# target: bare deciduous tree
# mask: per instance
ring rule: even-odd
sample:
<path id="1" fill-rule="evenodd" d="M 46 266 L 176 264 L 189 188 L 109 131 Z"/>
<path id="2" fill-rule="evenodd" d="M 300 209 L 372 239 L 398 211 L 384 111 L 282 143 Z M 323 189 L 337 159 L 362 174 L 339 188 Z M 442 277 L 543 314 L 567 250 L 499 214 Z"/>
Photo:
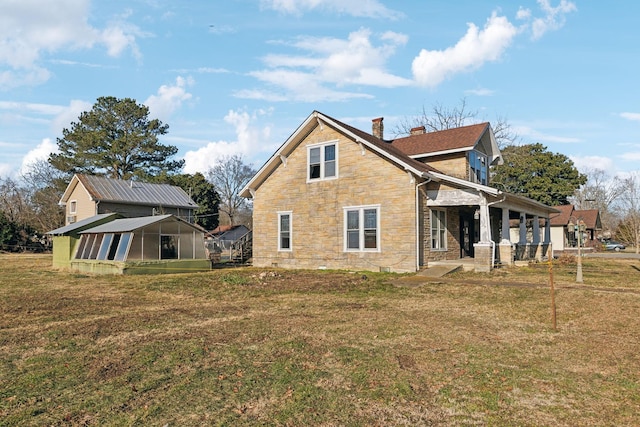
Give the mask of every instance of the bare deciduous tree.
<path id="1" fill-rule="evenodd" d="M 579 209 L 599 209 L 604 234 L 610 234 L 616 223 L 616 214 L 612 211 L 613 204 L 623 193 L 625 189 L 623 180 L 615 176 L 610 176 L 606 171 L 596 168 L 587 168 L 583 172 L 587 177 L 587 182 L 577 190 L 572 198 L 570 198 L 571 203 Z"/>
<path id="2" fill-rule="evenodd" d="M 635 172 L 623 180 L 623 186 L 624 190 L 617 200 L 617 205 L 621 211 L 622 219 L 616 231 L 616 238 L 628 243 L 634 244 L 635 249 L 635 253 L 640 253 L 640 173 Z"/>
<path id="3" fill-rule="evenodd" d="M 439 103 L 434 104 L 429 111 L 424 105 L 421 112 L 415 116 L 402 119 L 396 126 L 393 131 L 395 136 L 408 135 L 412 128 L 423 126 L 427 132 L 432 132 L 450 129 L 483 122 L 478 111 L 468 109 L 466 100 L 464 97 L 458 106 L 452 107 L 446 107 Z M 491 123 L 499 148 L 502 149 L 507 146 L 517 144 L 520 139 L 519 135 L 512 129 L 507 119 L 502 116 L 497 116 L 495 121 Z"/>
<path id="4" fill-rule="evenodd" d="M 247 200 L 240 196 L 240 192 L 256 172 L 251 165 L 245 164 L 241 155 L 223 156 L 215 166 L 209 169 L 206 174 L 207 178 L 214 186 L 220 198 L 219 211 L 227 217 L 230 225 L 235 225 L 239 214 L 248 206 Z"/>

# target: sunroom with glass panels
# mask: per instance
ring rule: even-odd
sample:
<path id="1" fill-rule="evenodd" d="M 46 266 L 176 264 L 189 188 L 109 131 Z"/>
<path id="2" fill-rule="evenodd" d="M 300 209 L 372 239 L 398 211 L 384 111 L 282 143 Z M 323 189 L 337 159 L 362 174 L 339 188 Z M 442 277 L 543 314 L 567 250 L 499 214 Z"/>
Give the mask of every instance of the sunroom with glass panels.
<path id="1" fill-rule="evenodd" d="M 119 219 L 82 231 L 71 265 L 72 269 L 97 273 L 126 273 L 199 271 L 209 269 L 210 265 L 204 242 L 204 230 L 198 226 L 182 220 L 172 215 L 159 215 L 157 216 Z"/>

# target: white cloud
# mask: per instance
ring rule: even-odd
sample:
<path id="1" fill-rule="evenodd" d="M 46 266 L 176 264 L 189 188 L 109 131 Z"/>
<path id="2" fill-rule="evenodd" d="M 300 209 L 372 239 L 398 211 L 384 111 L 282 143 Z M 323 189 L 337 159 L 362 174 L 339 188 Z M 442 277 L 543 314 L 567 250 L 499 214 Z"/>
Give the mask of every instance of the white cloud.
<path id="1" fill-rule="evenodd" d="M 245 111 L 238 111 L 230 110 L 223 120 L 235 128 L 236 137 L 236 141 L 226 141 L 222 140 L 208 143 L 207 145 L 197 150 L 187 152 L 184 157 L 185 163 L 183 172 L 191 174 L 198 172 L 204 173 L 214 166 L 221 157 L 231 155 L 241 155 L 247 157 L 252 157 L 261 152 L 266 151 L 270 152 L 274 148 L 265 143 L 269 140 L 270 134 L 270 128 L 266 127 L 258 128 L 252 124 L 260 116 L 268 115 L 270 111 L 259 110 L 251 114 Z"/>
<path id="2" fill-rule="evenodd" d="M 403 14 L 389 9 L 377 0 L 261 0 L 262 7 L 275 10 L 282 13 L 299 15 L 311 11 L 318 9 L 341 14 L 346 14 L 358 17 L 380 18 L 391 19 L 395 20 L 403 16 Z"/>
<path id="3" fill-rule="evenodd" d="M 0 178 L 6 177 L 10 177 L 10 175 L 14 172 L 13 165 L 8 163 L 0 163 Z"/>
<path id="4" fill-rule="evenodd" d="M 23 175 L 38 161 L 47 159 L 51 153 L 54 153 L 58 151 L 57 144 L 50 139 L 45 137 L 37 147 L 29 151 L 23 158 L 21 166 L 19 173 Z"/>
<path id="5" fill-rule="evenodd" d="M 624 112 L 620 114 L 621 117 L 632 121 L 640 121 L 640 113 L 638 113 Z"/>
<path id="6" fill-rule="evenodd" d="M 423 49 L 413 62 L 412 69 L 416 82 L 422 86 L 435 87 L 453 74 L 477 69 L 489 61 L 497 61 L 501 57 L 516 35 L 518 30 L 505 17 L 499 16 L 494 12 L 485 25 L 484 29 L 480 30 L 475 24 L 469 23 L 467 33 L 452 47 L 442 50 L 430 50 Z"/>
<path id="7" fill-rule="evenodd" d="M 638 152 L 627 152 L 620 155 L 617 157 L 625 161 L 633 161 L 635 162 L 640 161 L 640 151 L 636 151 Z"/>
<path id="8" fill-rule="evenodd" d="M 72 122 L 77 122 L 82 112 L 90 111 L 93 105 L 88 102 L 80 100 L 70 100 L 69 106 L 61 107 L 52 121 L 51 127 L 54 134 L 60 134 L 64 128 L 70 128 Z"/>
<path id="9" fill-rule="evenodd" d="M 520 7 L 516 15 L 516 18 L 520 20 L 529 20 L 531 17 L 531 10 Z"/>
<path id="10" fill-rule="evenodd" d="M 532 39 L 540 39 L 546 32 L 561 29 L 566 22 L 566 14 L 577 11 L 577 7 L 573 2 L 566 0 L 561 0 L 557 7 L 552 7 L 549 0 L 537 0 L 540 7 L 545 14 L 545 16 L 541 18 L 534 18 L 531 24 L 532 34 Z M 525 17 L 530 19 L 531 15 Z"/>
<path id="11" fill-rule="evenodd" d="M 485 88 L 478 88 L 474 89 L 470 89 L 465 91 L 465 94 L 473 95 L 478 96 L 493 96 L 495 92 L 493 90 Z"/>
<path id="12" fill-rule="evenodd" d="M 186 88 L 195 82 L 190 78 L 185 78 L 178 76 L 174 85 L 162 85 L 158 90 L 156 95 L 152 95 L 143 103 L 150 108 L 150 116 L 153 118 L 158 118 L 165 123 L 172 113 L 181 106 L 183 102 L 192 98 L 192 94 L 187 92 Z"/>
<path id="13" fill-rule="evenodd" d="M 0 89 L 6 89 L 23 85 L 34 85 L 44 83 L 49 77 L 49 72 L 38 63 L 43 54 L 63 50 L 88 49 L 99 43 L 105 46 L 109 55 L 118 56 L 127 48 L 131 49 L 135 56 L 140 57 L 135 41 L 136 36 L 144 35 L 135 26 L 121 22 L 116 22 L 101 30 L 93 27 L 88 23 L 90 0 L 58 0 L 54 2 L 35 0 L 8 1 L 3 0 L 1 5 L 0 24 L 0 67 L 8 67 L 0 75 Z"/>
<path id="14" fill-rule="evenodd" d="M 574 137 L 570 137 L 551 134 L 540 131 L 527 126 L 513 126 L 514 132 L 519 135 L 535 142 L 545 143 L 549 142 L 554 143 L 578 143 L 583 141 L 578 138 Z"/>
<path id="15" fill-rule="evenodd" d="M 90 110 L 93 105 L 85 101 L 77 100 L 71 100 L 68 106 L 64 106 L 38 103 L 27 103 L 7 101 L 0 101 L 0 111 L 6 111 L 9 113 L 0 113 L 0 122 L 10 121 L 14 122 L 21 122 L 39 124 L 48 124 L 52 132 L 57 134 L 61 132 L 63 128 L 68 128 L 72 121 L 77 121 L 82 112 Z"/>
<path id="16" fill-rule="evenodd" d="M 386 63 L 399 47 L 407 42 L 407 36 L 399 33 L 387 32 L 380 36 L 380 45 L 375 46 L 371 43 L 372 33 L 367 29 L 361 29 L 349 34 L 347 39 L 324 37 L 300 37 L 290 45 L 304 52 L 300 55 L 267 55 L 262 59 L 268 69 L 250 72 L 250 75 L 272 86 L 270 90 L 245 90 L 237 92 L 235 96 L 255 99 L 286 100 L 307 102 L 330 101 L 340 101 L 355 98 L 372 98 L 368 94 L 340 90 L 345 85 L 357 85 L 383 87 L 395 87 L 411 85 L 413 81 L 388 73 L 385 69 Z"/>
<path id="17" fill-rule="evenodd" d="M 569 156 L 578 170 L 584 172 L 589 170 L 598 169 L 606 171 L 610 171 L 614 170 L 615 163 L 611 158 L 600 156 Z"/>

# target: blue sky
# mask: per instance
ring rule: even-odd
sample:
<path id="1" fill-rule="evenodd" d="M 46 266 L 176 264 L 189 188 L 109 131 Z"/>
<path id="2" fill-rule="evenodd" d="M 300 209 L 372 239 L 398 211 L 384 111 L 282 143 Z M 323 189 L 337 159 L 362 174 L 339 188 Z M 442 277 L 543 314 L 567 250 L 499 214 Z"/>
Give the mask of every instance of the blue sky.
<path id="1" fill-rule="evenodd" d="M 162 143 L 175 145 L 186 162 L 185 172 L 207 171 L 221 155 L 239 154 L 258 168 L 314 109 L 370 132 L 372 118 L 385 117 L 385 135 L 390 137 L 398 122 L 436 104 L 455 108 L 464 97 L 469 109 L 478 111 L 483 121 L 505 117 L 524 143 L 539 142 L 572 158 L 580 170 L 591 166 L 622 174 L 640 169 L 640 92 L 638 81 L 640 3 L 554 0 L 471 0 L 467 1 L 353 0 L 264 0 L 190 1 L 146 0 L 111 1 L 81 0 L 0 0 L 0 176 L 14 176 L 36 159 L 45 158 L 54 149 L 62 131 L 101 96 L 129 97 L 149 106 L 152 116 L 171 126 Z"/>

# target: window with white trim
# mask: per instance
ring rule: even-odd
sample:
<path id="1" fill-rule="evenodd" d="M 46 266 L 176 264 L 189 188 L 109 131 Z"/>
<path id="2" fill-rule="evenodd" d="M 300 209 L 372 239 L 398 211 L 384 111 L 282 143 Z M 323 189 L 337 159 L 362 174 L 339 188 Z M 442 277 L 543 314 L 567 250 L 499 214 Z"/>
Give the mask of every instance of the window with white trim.
<path id="1" fill-rule="evenodd" d="M 430 213 L 431 221 L 431 250 L 447 250 L 446 237 L 446 210 L 441 210 L 431 209 Z"/>
<path id="2" fill-rule="evenodd" d="M 344 209 L 344 245 L 345 251 L 380 251 L 380 208 L 378 204 L 374 206 L 349 207 Z"/>
<path id="3" fill-rule="evenodd" d="M 320 180 L 336 178 L 337 176 L 337 142 L 330 142 L 311 146 L 308 146 L 308 180 Z"/>
<path id="4" fill-rule="evenodd" d="M 71 200 L 70 203 L 69 210 L 69 214 L 76 214 L 77 212 L 77 201 L 75 200 Z"/>
<path id="5" fill-rule="evenodd" d="M 278 212 L 278 251 L 292 251 L 292 212 L 288 212 Z"/>

